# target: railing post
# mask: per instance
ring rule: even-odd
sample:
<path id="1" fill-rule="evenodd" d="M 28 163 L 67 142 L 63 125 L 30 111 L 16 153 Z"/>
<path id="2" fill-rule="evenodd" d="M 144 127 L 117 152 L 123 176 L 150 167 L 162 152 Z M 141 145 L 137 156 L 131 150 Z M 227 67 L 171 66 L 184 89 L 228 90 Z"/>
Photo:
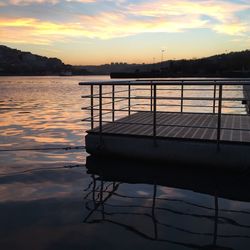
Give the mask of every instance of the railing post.
<path id="1" fill-rule="evenodd" d="M 115 86 L 113 83 L 112 88 L 112 122 L 114 122 L 115 118 Z"/>
<path id="2" fill-rule="evenodd" d="M 150 100 L 150 110 L 152 113 L 153 109 L 153 89 L 152 80 L 151 82 L 151 86 L 150 84 L 151 89 Z"/>
<path id="3" fill-rule="evenodd" d="M 99 135 L 100 145 L 102 141 L 102 86 L 100 83 L 99 88 Z"/>
<path id="4" fill-rule="evenodd" d="M 183 111 L 183 100 L 184 92 L 183 94 L 184 90 L 184 87 L 183 82 L 182 80 L 181 91 L 181 114 Z"/>
<path id="5" fill-rule="evenodd" d="M 91 107 L 91 129 L 95 128 L 94 127 L 94 113 L 93 109 L 94 103 L 93 95 L 94 93 L 93 89 L 93 85 L 91 85 L 91 105 L 90 103 Z"/>
<path id="6" fill-rule="evenodd" d="M 217 148 L 218 150 L 220 149 L 220 145 L 221 129 L 221 120 L 222 104 L 222 97 L 223 85 L 220 84 L 219 87 L 219 93 L 218 108 L 218 112 L 217 127 Z"/>
<path id="7" fill-rule="evenodd" d="M 213 99 L 213 114 L 215 114 L 216 98 L 216 87 L 217 89 L 216 81 L 213 82 L 215 82 L 214 86 Z"/>
<path id="8" fill-rule="evenodd" d="M 131 106 L 130 108 L 131 104 L 131 87 L 129 82 L 128 89 L 128 115 L 130 115 L 131 111 Z"/>
<path id="9" fill-rule="evenodd" d="M 157 122 L 156 120 L 157 116 L 156 118 L 157 112 L 157 86 L 156 83 L 153 87 L 153 100 L 154 98 L 153 107 L 153 136 L 155 144 L 156 146 L 156 140 L 157 132 L 156 134 Z"/>

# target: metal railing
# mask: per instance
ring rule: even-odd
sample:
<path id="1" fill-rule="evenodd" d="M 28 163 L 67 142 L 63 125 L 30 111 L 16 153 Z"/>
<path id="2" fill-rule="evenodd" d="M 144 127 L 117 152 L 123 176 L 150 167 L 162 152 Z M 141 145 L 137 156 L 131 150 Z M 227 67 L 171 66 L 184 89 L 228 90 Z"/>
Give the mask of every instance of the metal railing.
<path id="1" fill-rule="evenodd" d="M 88 116 L 82 121 L 90 123 L 91 130 L 98 126 L 99 133 L 101 138 L 104 124 L 111 123 L 123 124 L 152 125 L 152 136 L 155 140 L 158 137 L 157 128 L 161 126 L 179 126 L 176 124 L 161 124 L 157 119 L 157 113 L 198 113 L 202 114 L 206 113 L 213 114 L 217 122 L 215 127 L 202 125 L 196 126 L 187 124 L 180 127 L 200 129 L 201 128 L 216 129 L 216 139 L 218 146 L 221 141 L 221 130 L 233 130 L 250 131 L 248 128 L 232 128 L 222 127 L 221 119 L 223 114 L 243 115 L 247 115 L 247 104 L 249 101 L 244 94 L 243 87 L 250 84 L 250 79 L 194 79 L 190 80 L 180 79 L 174 80 L 145 80 L 123 81 L 83 82 L 78 84 L 90 87 L 89 93 L 81 97 L 85 99 L 89 99 L 89 105 L 82 108 Z M 141 112 L 151 112 L 153 118 L 152 123 L 141 123 L 140 120 L 130 122 L 121 120 L 121 118 Z"/>

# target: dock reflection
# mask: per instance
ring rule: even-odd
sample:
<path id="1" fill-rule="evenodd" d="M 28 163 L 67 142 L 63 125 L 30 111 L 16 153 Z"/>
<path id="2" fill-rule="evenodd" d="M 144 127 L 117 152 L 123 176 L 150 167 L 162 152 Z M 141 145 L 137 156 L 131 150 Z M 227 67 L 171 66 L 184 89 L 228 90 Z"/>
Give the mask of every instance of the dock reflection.
<path id="1" fill-rule="evenodd" d="M 92 181 L 86 189 L 85 206 L 89 212 L 84 219 L 84 223 L 109 223 L 120 227 L 136 235 L 148 240 L 170 243 L 176 246 L 180 246 L 195 249 L 235 249 L 233 246 L 249 242 L 250 238 L 250 223 L 246 224 L 244 218 L 244 224 L 241 220 L 243 215 L 249 221 L 250 215 L 250 211 L 246 210 L 220 207 L 220 201 L 229 200 L 233 202 L 250 202 L 250 197 L 248 193 L 250 182 L 250 178 L 248 173 L 230 173 L 214 172 L 195 169 L 185 168 L 178 166 L 168 167 L 161 165 L 115 159 L 107 159 L 88 156 L 86 165 L 88 172 L 92 177 Z M 160 195 L 162 187 L 171 188 L 186 191 L 193 191 L 198 195 L 202 195 L 209 196 L 210 204 L 205 206 L 202 202 L 190 201 L 184 198 L 168 197 Z M 124 184 L 143 184 L 150 185 L 151 192 L 150 197 L 133 196 L 127 193 L 123 194 L 120 190 Z M 139 226 L 132 221 L 134 220 L 140 220 Z M 152 220 L 142 227 L 148 219 Z M 169 230 L 170 234 L 166 234 L 165 230 Z M 137 202 L 140 200 L 145 200 L 145 202 Z M 118 198 L 120 202 L 115 202 Z M 122 199 L 126 200 L 122 204 Z"/>

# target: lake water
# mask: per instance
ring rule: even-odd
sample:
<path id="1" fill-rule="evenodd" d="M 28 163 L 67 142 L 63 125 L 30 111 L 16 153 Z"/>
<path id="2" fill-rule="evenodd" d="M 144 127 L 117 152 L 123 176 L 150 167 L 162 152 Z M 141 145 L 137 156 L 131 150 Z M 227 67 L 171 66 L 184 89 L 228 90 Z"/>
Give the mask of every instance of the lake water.
<path id="1" fill-rule="evenodd" d="M 250 177 L 248 172 L 240 173 L 236 175 L 216 173 L 176 168 L 172 166 L 157 166 L 139 162 L 97 159 L 88 156 L 83 149 L 76 147 L 84 145 L 84 138 L 86 127 L 81 120 L 84 114 L 81 108 L 85 104 L 81 97 L 88 89 L 78 86 L 78 81 L 107 80 L 108 76 L 80 76 L 78 77 L 0 77 L 0 250 L 25 249 L 47 250 L 119 249 L 250 249 L 250 200 L 249 189 Z"/>

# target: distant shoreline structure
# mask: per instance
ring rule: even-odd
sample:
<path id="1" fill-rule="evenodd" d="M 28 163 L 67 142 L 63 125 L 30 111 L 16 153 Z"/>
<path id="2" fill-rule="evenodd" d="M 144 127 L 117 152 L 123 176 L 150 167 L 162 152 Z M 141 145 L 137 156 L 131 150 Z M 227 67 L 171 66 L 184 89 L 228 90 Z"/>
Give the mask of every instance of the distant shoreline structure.
<path id="1" fill-rule="evenodd" d="M 113 79 L 127 79 L 136 78 L 134 79 L 143 78 L 168 78 L 193 77 L 225 77 L 229 78 L 232 77 L 249 78 L 250 76 L 250 71 L 247 71 L 243 72 L 228 72 L 220 74 L 206 74 L 202 75 L 196 74 L 189 75 L 185 74 L 178 74 L 174 75 L 166 72 L 133 72 L 135 73 L 129 72 L 113 72 L 110 74 L 110 78 Z"/>

